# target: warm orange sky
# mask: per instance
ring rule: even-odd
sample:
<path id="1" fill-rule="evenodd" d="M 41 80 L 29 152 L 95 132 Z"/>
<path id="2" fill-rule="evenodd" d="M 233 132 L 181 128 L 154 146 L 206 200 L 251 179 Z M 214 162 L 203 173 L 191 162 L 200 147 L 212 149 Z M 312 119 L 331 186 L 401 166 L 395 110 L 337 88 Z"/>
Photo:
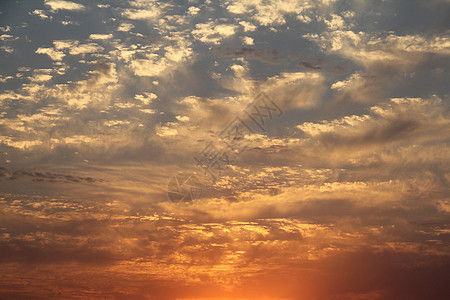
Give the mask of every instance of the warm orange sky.
<path id="1" fill-rule="evenodd" d="M 164 1 L 160 0 L 94 1 L 41 0 L 37 1 L 1 1 L 0 9 L 0 299 L 184 299 L 301 300 L 450 299 L 450 190 L 450 117 L 449 111 L 450 1 L 289 0 L 271 1 L 204 0 Z"/>

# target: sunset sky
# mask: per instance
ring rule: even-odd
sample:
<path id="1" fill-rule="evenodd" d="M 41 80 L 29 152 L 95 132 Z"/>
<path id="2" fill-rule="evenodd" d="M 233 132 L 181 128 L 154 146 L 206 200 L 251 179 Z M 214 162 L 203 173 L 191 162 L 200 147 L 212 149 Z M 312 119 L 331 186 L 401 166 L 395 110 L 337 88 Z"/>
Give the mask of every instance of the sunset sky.
<path id="1" fill-rule="evenodd" d="M 220 300 L 301 300 L 450 299 L 450 0 L 127 0 L 77 1 L 54 0 L 18 1 L 0 1 L 0 299 L 83 299 Z"/>

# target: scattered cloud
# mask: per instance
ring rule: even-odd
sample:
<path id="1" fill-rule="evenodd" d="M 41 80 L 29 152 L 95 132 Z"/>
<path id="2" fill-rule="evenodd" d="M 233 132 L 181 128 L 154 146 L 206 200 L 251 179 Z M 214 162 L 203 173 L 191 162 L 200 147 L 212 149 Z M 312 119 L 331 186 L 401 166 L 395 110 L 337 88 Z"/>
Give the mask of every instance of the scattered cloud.
<path id="1" fill-rule="evenodd" d="M 226 56 L 235 57 L 242 57 L 248 59 L 255 59 L 271 63 L 276 63 L 280 60 L 278 54 L 279 54 L 278 50 L 274 49 L 272 50 L 268 50 L 256 48 L 242 47 L 244 48 L 237 49 L 230 47 L 218 47 L 214 49 L 215 53 L 219 56 L 228 57 Z"/>
<path id="2" fill-rule="evenodd" d="M 84 5 L 77 3 L 69 1 L 61 0 L 44 0 L 44 4 L 50 7 L 52 11 L 64 10 L 81 11 L 87 9 Z"/>
<path id="3" fill-rule="evenodd" d="M 88 37 L 91 39 L 96 40 L 103 40 L 110 39 L 114 36 L 111 34 L 92 34 Z"/>
<path id="4" fill-rule="evenodd" d="M 43 10 L 36 9 L 28 14 L 32 15 L 36 15 L 40 17 L 42 19 L 52 19 L 52 16 L 48 16 Z"/>
<path id="5" fill-rule="evenodd" d="M 192 31 L 192 35 L 193 35 L 195 39 L 199 40 L 204 43 L 213 44 L 219 44 L 221 40 L 234 36 L 237 30 L 237 26 L 233 24 L 216 24 L 213 21 L 208 23 L 198 24 L 195 25 L 195 30 Z"/>
<path id="6" fill-rule="evenodd" d="M 65 54 L 61 51 L 56 50 L 52 48 L 38 48 L 36 51 L 36 53 L 41 54 L 45 54 L 49 56 L 52 60 L 57 61 L 61 61 L 65 56 Z"/>

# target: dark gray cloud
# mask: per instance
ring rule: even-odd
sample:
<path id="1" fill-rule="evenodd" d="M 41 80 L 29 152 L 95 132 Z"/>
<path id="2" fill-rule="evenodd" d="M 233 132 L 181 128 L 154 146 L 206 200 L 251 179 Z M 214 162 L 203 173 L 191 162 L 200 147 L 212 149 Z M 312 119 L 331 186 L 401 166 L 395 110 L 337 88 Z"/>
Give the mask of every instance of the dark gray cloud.
<path id="1" fill-rule="evenodd" d="M 306 69 L 311 70 L 321 70 L 322 68 L 323 67 L 313 65 L 312 63 L 304 61 L 300 61 L 302 62 L 299 62 L 299 66 L 301 66 Z"/>
<path id="2" fill-rule="evenodd" d="M 101 181 L 101 180 L 88 177 L 83 177 L 64 174 L 53 173 L 48 171 L 42 171 L 20 170 L 10 170 L 4 167 L 0 167 L 0 180 L 20 180 L 26 178 L 30 178 L 34 181 L 57 182 L 76 182 L 91 183 Z"/>
<path id="3" fill-rule="evenodd" d="M 285 62 L 285 59 L 279 58 L 279 53 L 278 49 L 268 50 L 257 48 L 253 48 L 245 47 L 238 49 L 234 49 L 231 47 L 218 47 L 214 49 L 214 53 L 218 56 L 227 57 L 239 57 L 246 58 L 252 60 L 258 60 L 269 63 L 277 64 Z"/>

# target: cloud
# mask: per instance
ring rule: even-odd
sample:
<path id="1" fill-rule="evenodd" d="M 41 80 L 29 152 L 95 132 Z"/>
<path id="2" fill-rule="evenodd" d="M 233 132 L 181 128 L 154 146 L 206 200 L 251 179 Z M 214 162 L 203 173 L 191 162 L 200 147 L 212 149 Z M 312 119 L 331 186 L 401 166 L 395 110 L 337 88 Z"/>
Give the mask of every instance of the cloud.
<path id="1" fill-rule="evenodd" d="M 76 40 L 53 40 L 54 48 L 49 48 L 39 47 L 36 51 L 36 53 L 41 54 L 45 54 L 49 56 L 52 60 L 57 61 L 61 61 L 65 57 L 67 53 L 71 55 L 82 55 L 91 53 L 100 52 L 105 49 L 99 45 L 95 43 L 87 43 L 83 44 Z M 97 39 L 101 40 L 110 38 L 110 35 L 91 34 L 90 37 L 92 39 Z M 64 51 L 67 51 L 65 54 Z"/>
<path id="2" fill-rule="evenodd" d="M 92 34 L 88 37 L 91 39 L 96 40 L 103 40 L 110 39 L 114 36 L 111 34 Z"/>
<path id="3" fill-rule="evenodd" d="M 144 104 L 146 105 L 151 104 L 153 100 L 157 99 L 157 95 L 153 93 L 143 93 L 145 94 L 141 94 L 135 95 L 135 97 L 134 98 L 140 101 Z"/>
<path id="4" fill-rule="evenodd" d="M 112 94 L 115 89 L 114 85 L 117 79 L 117 75 L 114 65 L 101 63 L 95 63 L 89 79 L 80 81 L 73 85 L 64 84 L 48 87 L 42 83 L 53 78 L 55 70 L 51 69 L 37 69 L 30 78 L 31 82 L 15 93 L 5 93 L 1 95 L 7 101 L 2 101 L 2 110 L 10 111 L 11 99 L 20 99 L 18 105 L 24 109 L 34 106 L 30 111 L 21 113 L 18 111 L 11 115 L 4 116 L 0 119 L 3 135 L 12 135 L 2 137 L 3 145 L 7 145 L 10 155 L 18 155 L 32 151 L 37 148 L 41 149 L 40 155 L 36 156 L 32 159 L 41 159 L 48 154 L 55 153 L 59 147 L 82 148 L 86 145 L 101 145 L 101 140 L 95 134 L 91 136 L 86 134 L 87 124 L 80 130 L 74 130 L 65 122 L 85 122 L 80 120 L 78 121 L 71 116 L 71 110 L 98 106 L 105 108 L 105 103 L 110 103 Z M 66 103 L 64 108 L 55 103 Z M 81 119 L 87 116 L 82 114 Z M 48 103 L 50 98 L 52 103 Z"/>
<path id="5" fill-rule="evenodd" d="M 450 55 L 450 40 L 444 36 L 433 36 L 409 35 L 399 36 L 392 34 L 382 37 L 373 36 L 367 33 L 361 32 L 357 33 L 352 31 L 336 30 L 320 36 L 313 34 L 306 34 L 304 37 L 318 43 L 324 50 L 336 53 L 353 60 L 365 66 L 369 66 L 378 63 L 391 64 L 405 68 L 410 68 L 424 58 L 425 54 L 432 53 L 439 55 Z"/>
<path id="6" fill-rule="evenodd" d="M 29 78 L 34 82 L 42 82 L 49 81 L 53 76 L 48 74 L 36 73 L 33 77 Z"/>
<path id="7" fill-rule="evenodd" d="M 193 54 L 190 42 L 183 40 L 179 40 L 175 43 L 171 43 L 164 47 L 165 52 L 163 57 L 160 56 L 152 51 L 146 51 L 146 58 L 135 59 L 130 62 L 129 66 L 137 76 L 161 76 L 167 72 L 171 72 L 184 65 L 192 64 Z M 132 52 L 130 52 L 130 57 L 132 57 Z"/>
<path id="8" fill-rule="evenodd" d="M 134 72 L 135 75 L 140 76 L 159 76 L 163 72 L 169 68 L 167 61 L 163 58 L 158 57 L 155 53 L 155 55 L 148 55 L 148 59 L 136 59 L 130 63 L 130 67 Z"/>
<path id="9" fill-rule="evenodd" d="M 0 31 L 5 32 L 10 32 L 11 31 L 11 27 L 8 25 L 4 27 L 0 27 Z"/>
<path id="10" fill-rule="evenodd" d="M 193 35 L 195 39 L 199 40 L 204 43 L 215 44 L 219 44 L 222 40 L 230 37 L 236 34 L 237 26 L 232 24 L 217 24 L 212 21 L 208 23 L 196 24 L 195 26 L 195 30 L 192 31 L 192 35 Z"/>
<path id="11" fill-rule="evenodd" d="M 331 89 L 339 92 L 340 99 L 347 101 L 366 103 L 374 102 L 378 102 L 382 96 L 377 97 L 377 93 L 380 93 L 376 87 L 383 84 L 384 79 L 374 75 L 372 76 L 366 75 L 359 73 L 355 73 L 350 75 L 347 79 L 340 81 L 335 82 L 331 85 Z M 373 95 L 372 97 L 368 95 Z"/>
<path id="12" fill-rule="evenodd" d="M 166 5 L 162 5 L 156 1 L 130 1 L 131 8 L 123 9 L 122 16 L 128 19 L 137 20 L 154 20 L 159 17 L 162 13 L 163 9 Z"/>
<path id="13" fill-rule="evenodd" d="M 278 56 L 278 50 L 275 49 L 271 50 L 244 47 L 239 49 L 235 49 L 231 47 L 218 47 L 214 49 L 215 55 L 226 57 L 228 56 L 233 57 L 243 57 L 247 59 L 255 59 L 263 61 L 272 63 L 276 63 L 280 60 Z"/>
<path id="14" fill-rule="evenodd" d="M 53 10 L 51 11 L 66 10 L 79 11 L 86 10 L 85 6 L 81 4 L 69 1 L 61 0 L 45 0 L 44 4 L 48 6 Z"/>
<path id="15" fill-rule="evenodd" d="M 54 18 L 52 16 L 48 16 L 43 10 L 36 9 L 28 14 L 32 15 L 36 15 L 40 17 L 40 18 L 44 20 L 45 19 L 50 19 Z"/>
<path id="16" fill-rule="evenodd" d="M 199 14 L 197 13 L 201 10 L 198 7 L 192 6 L 188 8 L 188 14 L 190 15 L 194 15 Z"/>
<path id="17" fill-rule="evenodd" d="M 335 14 L 331 14 L 331 20 L 324 20 L 325 24 L 327 25 L 328 29 L 333 31 L 336 30 L 347 29 L 345 28 L 351 27 L 351 25 L 349 26 L 341 16 Z"/>
<path id="18" fill-rule="evenodd" d="M 287 15 L 296 15 L 299 19 L 305 14 L 307 10 L 315 6 L 319 5 L 326 1 L 320 1 L 318 4 L 311 1 L 297 1 L 285 0 L 275 3 L 258 0 L 246 1 L 245 3 L 233 0 L 233 1 L 226 2 L 226 8 L 230 13 L 242 16 L 251 16 L 250 18 L 260 25 L 267 26 L 276 26 L 285 24 Z M 333 0 L 328 2 L 334 2 Z"/>
<path id="19" fill-rule="evenodd" d="M 127 32 L 134 28 L 134 25 L 130 23 L 122 23 L 117 29 L 117 31 Z"/>
<path id="20" fill-rule="evenodd" d="M 123 12 L 123 16 L 126 18 L 136 20 L 151 20 L 155 19 L 159 16 L 160 12 L 156 9 L 150 10 L 143 10 L 131 9 L 127 9 Z"/>
<path id="21" fill-rule="evenodd" d="M 298 62 L 300 63 L 298 64 L 306 69 L 313 70 L 319 70 L 323 69 L 319 66 L 314 66 L 312 63 L 304 61 L 300 61 L 302 62 Z"/>
<path id="22" fill-rule="evenodd" d="M 378 36 L 367 33 L 341 30 L 327 32 L 322 35 L 306 34 L 305 37 L 317 43 L 327 53 L 333 53 L 355 63 L 362 68 L 350 75 L 344 80 L 340 80 L 333 83 L 331 88 L 337 91 L 334 98 L 336 102 L 376 103 L 383 99 L 392 91 L 400 88 L 405 89 L 406 81 L 424 81 L 429 80 L 430 74 L 437 65 L 441 64 L 450 53 L 448 45 L 449 41 L 446 37 L 437 35 L 432 36 L 412 35 L 397 36 L 392 33 L 384 36 Z M 396 86 L 392 83 L 397 80 Z M 435 80 L 440 80 L 435 76 Z"/>
<path id="23" fill-rule="evenodd" d="M 0 49 L 1 49 L 7 53 L 12 53 L 14 52 L 14 48 L 13 48 L 9 46 L 1 46 Z"/>
<path id="24" fill-rule="evenodd" d="M 299 140 L 299 148 L 293 147 L 302 153 L 302 161 L 316 162 L 327 161 L 336 167 L 348 165 L 354 167 L 371 165 L 377 168 L 395 168 L 405 164 L 409 166 L 416 164 L 419 169 L 426 165 L 434 169 L 434 164 L 441 160 L 445 160 L 445 153 L 437 149 L 445 145 L 445 140 L 449 133 L 445 128 L 448 121 L 448 110 L 439 98 L 434 97 L 430 99 L 410 99 L 406 98 L 394 99 L 387 103 L 372 107 L 370 115 L 354 115 L 330 121 L 316 122 L 305 122 L 297 126 L 306 136 Z M 440 132 L 443 134 L 436 134 L 432 132 Z"/>
<path id="25" fill-rule="evenodd" d="M 247 45 L 254 45 L 254 39 L 250 37 L 245 36 L 245 37 L 242 38 L 243 43 Z"/>
<path id="26" fill-rule="evenodd" d="M 49 56 L 52 60 L 57 61 L 61 61 L 65 56 L 65 54 L 61 51 L 54 50 L 53 48 L 38 48 L 36 51 L 36 53 L 41 54 L 45 54 Z"/>
<path id="27" fill-rule="evenodd" d="M 257 26 L 256 26 L 250 22 L 244 21 L 240 21 L 239 23 L 243 28 L 245 33 L 246 32 L 251 32 L 256 30 L 257 28 Z"/>
<path id="28" fill-rule="evenodd" d="M 299 107 L 312 107 L 316 105 L 324 92 L 324 76 L 318 73 L 306 72 L 298 72 L 294 73 L 283 73 L 277 76 L 271 77 L 268 78 L 264 86 L 266 93 L 283 109 Z"/>
<path id="29" fill-rule="evenodd" d="M 7 34 L 2 34 L 4 35 L 0 35 L 0 40 L 4 42 L 11 41 L 18 39 L 18 37 L 15 37 L 11 35 Z"/>
<path id="30" fill-rule="evenodd" d="M 71 55 L 75 55 L 92 53 L 99 52 L 103 50 L 104 48 L 95 43 L 91 43 L 81 44 L 76 43 L 76 45 L 70 47 L 69 52 Z"/>
<path id="31" fill-rule="evenodd" d="M 64 49 L 66 49 L 75 46 L 78 42 L 79 41 L 73 40 L 54 40 L 53 43 L 55 48 L 59 50 Z"/>
<path id="32" fill-rule="evenodd" d="M 89 183 L 99 181 L 90 177 L 83 177 L 64 174 L 53 173 L 48 171 L 14 170 L 9 170 L 3 167 L 0 167 L 0 180 L 20 180 L 24 178 L 32 178 L 33 181 L 59 182 L 63 181 L 66 182 L 85 182 Z"/>

